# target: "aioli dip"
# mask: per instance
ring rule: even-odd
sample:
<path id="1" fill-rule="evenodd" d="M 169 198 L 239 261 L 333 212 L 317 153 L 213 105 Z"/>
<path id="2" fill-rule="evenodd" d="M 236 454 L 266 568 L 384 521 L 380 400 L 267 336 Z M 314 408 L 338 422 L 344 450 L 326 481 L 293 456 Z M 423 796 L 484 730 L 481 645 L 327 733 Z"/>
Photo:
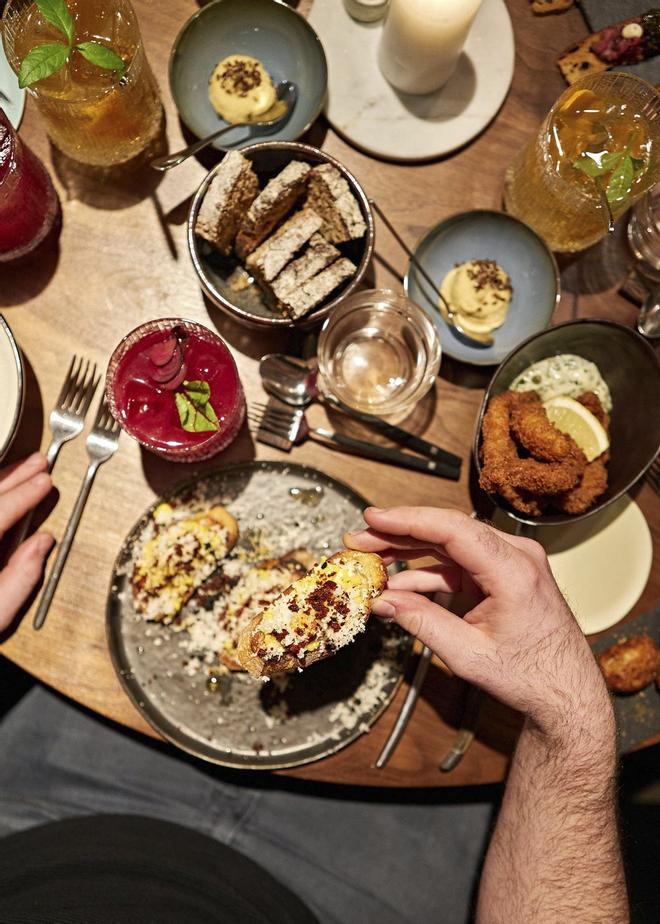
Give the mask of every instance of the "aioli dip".
<path id="1" fill-rule="evenodd" d="M 235 124 L 258 121 L 268 112 L 276 106 L 277 97 L 273 81 L 261 62 L 253 57 L 235 53 L 223 59 L 215 67 L 209 80 L 209 100 L 219 116 L 229 123 Z"/>
<path id="2" fill-rule="evenodd" d="M 612 409 L 612 401 L 609 389 L 596 364 L 575 354 L 559 354 L 534 363 L 517 376 L 509 387 L 515 391 L 536 391 L 543 402 L 555 397 L 563 396 L 576 398 L 586 392 L 592 391 L 597 395 L 605 412 L 609 413 Z"/>
<path id="3" fill-rule="evenodd" d="M 441 285 L 440 291 L 449 304 L 462 328 L 468 333 L 479 333 L 490 332 L 501 326 L 505 321 L 513 292 L 509 276 L 503 268 L 493 260 L 478 259 L 457 264 L 445 277 Z M 440 312 L 446 320 L 447 312 L 444 303 L 439 301 Z"/>

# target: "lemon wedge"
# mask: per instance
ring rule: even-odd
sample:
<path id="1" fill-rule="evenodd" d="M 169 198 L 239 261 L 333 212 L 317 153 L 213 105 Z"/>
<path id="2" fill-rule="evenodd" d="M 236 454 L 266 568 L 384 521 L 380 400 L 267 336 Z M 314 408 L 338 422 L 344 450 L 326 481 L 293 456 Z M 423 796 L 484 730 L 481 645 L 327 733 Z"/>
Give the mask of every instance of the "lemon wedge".
<path id="1" fill-rule="evenodd" d="M 576 400 L 562 395 L 545 401 L 543 405 L 550 421 L 556 428 L 571 436 L 584 453 L 588 462 L 592 461 L 609 448 L 609 438 L 603 426 L 591 412 Z"/>

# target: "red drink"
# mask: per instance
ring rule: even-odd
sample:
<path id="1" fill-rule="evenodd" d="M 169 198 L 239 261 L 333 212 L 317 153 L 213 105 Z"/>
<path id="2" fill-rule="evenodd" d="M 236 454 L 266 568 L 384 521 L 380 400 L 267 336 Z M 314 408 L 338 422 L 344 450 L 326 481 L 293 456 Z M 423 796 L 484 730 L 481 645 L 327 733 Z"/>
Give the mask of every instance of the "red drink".
<path id="1" fill-rule="evenodd" d="M 28 254 L 43 241 L 52 228 L 59 211 L 58 198 L 49 176 L 40 160 L 18 138 L 4 112 L 0 108 L 0 262 L 7 262 Z"/>
<path id="2" fill-rule="evenodd" d="M 192 462 L 207 458 L 227 447 L 235 438 L 245 418 L 245 398 L 234 360 L 223 341 L 204 326 L 180 319 L 162 319 L 142 325 L 124 338 L 111 357 L 106 378 L 106 392 L 112 413 L 126 431 L 148 449 L 171 460 Z"/>

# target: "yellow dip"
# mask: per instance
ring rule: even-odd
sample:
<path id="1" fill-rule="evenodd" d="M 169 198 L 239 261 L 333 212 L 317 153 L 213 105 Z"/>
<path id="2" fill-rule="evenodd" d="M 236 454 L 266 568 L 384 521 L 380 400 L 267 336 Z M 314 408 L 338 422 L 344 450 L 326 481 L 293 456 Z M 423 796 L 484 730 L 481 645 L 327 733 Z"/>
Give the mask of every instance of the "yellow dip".
<path id="1" fill-rule="evenodd" d="M 457 265 L 444 277 L 440 291 L 455 313 L 457 322 L 468 333 L 481 333 L 493 331 L 504 323 L 512 296 L 511 282 L 506 271 L 493 260 L 471 260 Z M 441 314 L 446 318 L 447 313 L 442 300 L 439 304 Z"/>
<path id="2" fill-rule="evenodd" d="M 271 77 L 258 59 L 246 55 L 234 54 L 225 58 L 218 63 L 212 73 L 209 82 L 209 100 L 219 116 L 229 123 L 241 123 L 259 121 L 277 102 L 276 92 Z"/>

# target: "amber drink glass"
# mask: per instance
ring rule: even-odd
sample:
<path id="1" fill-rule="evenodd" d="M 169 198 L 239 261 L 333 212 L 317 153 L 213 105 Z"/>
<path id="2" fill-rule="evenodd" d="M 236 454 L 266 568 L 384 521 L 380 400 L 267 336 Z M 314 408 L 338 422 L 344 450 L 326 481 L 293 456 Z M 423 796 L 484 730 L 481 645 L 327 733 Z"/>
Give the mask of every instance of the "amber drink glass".
<path id="1" fill-rule="evenodd" d="M 580 251 L 594 244 L 611 229 L 613 222 L 660 179 L 660 93 L 652 86 L 633 75 L 612 72 L 585 77 L 567 89 L 553 106 L 536 136 L 517 156 L 506 173 L 504 201 L 507 211 L 528 224 L 543 237 L 552 250 L 562 252 Z"/>
<path id="2" fill-rule="evenodd" d="M 125 75 L 93 65 L 74 50 L 65 66 L 52 75 L 29 85 L 28 90 L 35 100 L 51 140 L 66 155 L 83 163 L 100 166 L 113 166 L 129 160 L 146 148 L 159 134 L 162 118 L 162 109 L 157 86 L 145 55 L 136 14 L 128 0 L 68 0 L 67 4 L 75 25 L 75 42 L 95 41 L 107 45 L 121 57 L 125 66 Z M 62 34 L 44 19 L 33 0 L 8 0 L 2 19 L 4 48 L 13 70 L 18 74 L 21 62 L 35 45 L 62 41 Z"/>

